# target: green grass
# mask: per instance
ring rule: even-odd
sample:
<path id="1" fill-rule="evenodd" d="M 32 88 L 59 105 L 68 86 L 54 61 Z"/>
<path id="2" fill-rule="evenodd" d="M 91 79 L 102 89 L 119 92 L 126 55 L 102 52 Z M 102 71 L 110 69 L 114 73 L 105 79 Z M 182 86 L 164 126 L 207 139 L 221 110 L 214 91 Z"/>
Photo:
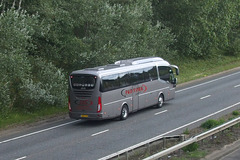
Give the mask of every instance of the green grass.
<path id="1" fill-rule="evenodd" d="M 180 75 L 178 77 L 178 83 L 183 83 L 188 81 L 195 80 L 201 78 L 218 73 L 224 71 L 234 68 L 239 67 L 240 65 L 240 57 L 220 56 L 216 58 L 201 59 L 199 60 L 189 59 L 177 60 L 172 62 L 172 63 L 177 65 L 178 66 L 180 71 Z"/>
<path id="2" fill-rule="evenodd" d="M 189 129 L 187 127 L 183 133 L 184 134 L 189 135 L 190 133 Z"/>
<path id="3" fill-rule="evenodd" d="M 10 127 L 13 126 L 20 124 L 26 124 L 38 121 L 44 118 L 46 118 L 50 116 L 53 116 L 62 114 L 67 113 L 67 106 L 66 108 L 60 107 L 46 107 L 39 110 L 32 112 L 28 112 L 28 113 L 21 111 L 13 111 L 11 112 L 6 116 L 0 118 L 0 129 L 3 129 L 10 126 Z"/>
<path id="4" fill-rule="evenodd" d="M 178 77 L 178 84 L 208 76 L 214 74 L 240 66 L 240 57 L 218 56 L 216 57 L 210 58 L 203 60 L 185 59 L 187 58 L 180 60 L 176 60 L 170 63 L 177 64 L 180 70 L 180 74 Z M 11 111 L 13 112 L 9 113 L 7 117 L 4 117 L 0 115 L 0 129 L 6 128 L 8 126 L 16 125 L 25 123 L 29 123 L 37 121 L 45 117 L 52 115 L 67 113 L 68 109 L 67 108 L 47 107 L 40 110 L 30 113 Z"/>

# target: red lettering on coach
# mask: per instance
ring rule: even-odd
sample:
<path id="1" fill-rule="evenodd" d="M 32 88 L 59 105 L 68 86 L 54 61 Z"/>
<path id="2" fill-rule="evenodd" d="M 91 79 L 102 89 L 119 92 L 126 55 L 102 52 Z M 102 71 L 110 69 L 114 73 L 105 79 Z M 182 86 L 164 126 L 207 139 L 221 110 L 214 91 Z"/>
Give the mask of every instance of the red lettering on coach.
<path id="1" fill-rule="evenodd" d="M 123 89 L 121 93 L 122 95 L 122 96 L 126 97 L 128 95 L 135 93 L 143 92 L 143 93 L 147 91 L 147 86 L 143 84 L 142 86 L 133 88 L 128 90 Z"/>

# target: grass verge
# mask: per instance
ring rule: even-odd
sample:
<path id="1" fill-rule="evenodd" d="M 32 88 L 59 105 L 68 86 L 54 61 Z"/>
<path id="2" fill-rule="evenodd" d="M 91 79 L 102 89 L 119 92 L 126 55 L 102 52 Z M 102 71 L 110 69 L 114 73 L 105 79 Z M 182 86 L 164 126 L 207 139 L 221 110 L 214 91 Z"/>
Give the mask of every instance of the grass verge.
<path id="1" fill-rule="evenodd" d="M 8 115 L 0 118 L 0 130 L 9 127 L 14 127 L 17 125 L 27 124 L 31 123 L 47 118 L 64 114 L 68 113 L 67 112 L 67 107 L 55 107 L 51 106 L 53 107 L 47 107 L 40 109 L 42 110 L 38 110 L 31 112 L 15 111 L 9 112 L 9 114 Z"/>
<path id="2" fill-rule="evenodd" d="M 178 83 L 182 83 L 201 78 L 218 73 L 224 71 L 235 68 L 240 66 L 240 57 L 225 56 L 221 56 L 216 58 L 201 59 L 197 60 L 191 59 L 184 59 L 176 61 L 171 62 L 176 65 L 179 66 L 180 71 L 180 75 L 178 77 Z"/>

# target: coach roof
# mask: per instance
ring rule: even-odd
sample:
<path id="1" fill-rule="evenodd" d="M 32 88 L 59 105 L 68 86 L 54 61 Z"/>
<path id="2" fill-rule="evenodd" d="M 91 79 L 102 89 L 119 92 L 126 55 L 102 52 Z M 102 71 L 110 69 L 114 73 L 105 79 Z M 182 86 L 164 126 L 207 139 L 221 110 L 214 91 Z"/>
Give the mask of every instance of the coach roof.
<path id="1" fill-rule="evenodd" d="M 81 70 L 73 71 L 72 74 L 77 74 L 81 73 L 82 74 L 98 74 L 100 75 L 105 74 L 103 75 L 110 73 L 117 72 L 121 72 L 121 70 L 129 70 L 135 68 L 137 69 L 138 67 L 143 66 L 151 66 L 152 62 L 155 62 L 159 64 L 160 65 L 169 66 L 170 64 L 166 61 L 159 57 L 138 57 L 140 58 L 136 58 L 130 59 L 117 61 L 113 64 L 109 64 L 104 66 L 100 66 L 92 68 L 88 68 Z"/>

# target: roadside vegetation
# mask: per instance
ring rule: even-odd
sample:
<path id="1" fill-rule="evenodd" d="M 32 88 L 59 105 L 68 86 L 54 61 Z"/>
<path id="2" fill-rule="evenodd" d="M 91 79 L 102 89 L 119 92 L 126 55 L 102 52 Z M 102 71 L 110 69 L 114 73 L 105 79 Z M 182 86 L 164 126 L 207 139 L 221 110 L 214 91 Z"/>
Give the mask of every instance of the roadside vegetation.
<path id="1" fill-rule="evenodd" d="M 173 155 L 168 159 L 177 160 L 181 160 L 194 159 L 196 160 L 201 159 L 212 153 L 212 152 L 220 149 L 226 145 L 232 143 L 240 138 L 240 124 L 238 124 L 230 128 L 218 133 L 211 137 L 203 140 L 200 142 L 196 142 L 187 146 L 182 149 L 182 153 Z M 190 137 L 195 136 L 205 131 L 216 127 L 222 124 L 235 118 L 239 117 L 240 113 L 239 110 L 236 110 L 231 113 L 224 116 L 216 120 L 214 119 L 210 119 L 201 124 L 199 127 L 191 130 L 185 129 L 188 131 L 183 133 L 187 135 Z"/>
<path id="2" fill-rule="evenodd" d="M 0 107 L 0 128 L 19 123 L 35 121 L 44 115 L 63 114 L 67 113 L 67 82 L 69 73 L 73 70 L 102 65 L 121 59 L 148 56 L 159 56 L 179 66 L 180 70 L 179 83 L 186 82 L 240 66 L 240 11 L 240 0 L 221 0 L 191 2 L 187 0 L 170 1 L 164 0 L 100 0 L 96 1 L 90 0 L 56 0 L 52 1 L 44 0 L 33 1 L 29 0 L 0 0 Z"/>

